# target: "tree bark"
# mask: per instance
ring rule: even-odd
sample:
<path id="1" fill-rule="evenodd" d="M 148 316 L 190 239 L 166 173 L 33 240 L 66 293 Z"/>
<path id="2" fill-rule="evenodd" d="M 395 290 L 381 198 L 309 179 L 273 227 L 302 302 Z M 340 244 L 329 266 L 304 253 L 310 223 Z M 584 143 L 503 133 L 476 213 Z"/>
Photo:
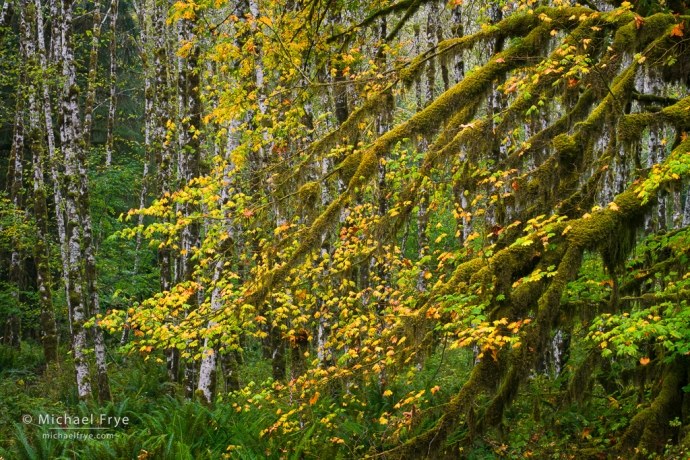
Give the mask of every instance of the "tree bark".
<path id="1" fill-rule="evenodd" d="M 24 116 L 26 95 L 24 91 L 28 72 L 25 65 L 19 71 L 19 79 L 17 87 L 15 112 L 13 134 L 6 181 L 8 197 L 15 210 L 15 218 L 21 212 L 23 203 L 23 160 L 25 136 Z M 9 281 L 12 288 L 11 295 L 13 302 L 7 321 L 4 343 L 17 349 L 21 349 L 21 319 L 19 315 L 21 306 L 20 292 L 22 288 L 22 257 L 19 241 L 13 236 L 9 273 Z M 19 7 L 19 14 L 20 30 L 23 32 L 27 30 L 25 14 L 25 8 Z M 27 46 L 31 45 L 20 39 L 20 51 L 25 59 L 27 55 Z"/>
<path id="2" fill-rule="evenodd" d="M 81 267 L 83 261 L 81 252 L 82 234 L 78 202 L 81 192 L 78 162 L 79 149 L 83 145 L 79 138 L 79 121 L 78 92 L 72 35 L 72 0 L 63 0 L 61 9 L 62 21 L 61 51 L 62 55 L 62 73 L 64 88 L 62 96 L 62 122 L 61 131 L 65 173 L 64 178 L 67 192 L 65 197 L 67 258 L 63 263 L 67 265 L 69 302 L 72 310 L 73 354 L 76 373 L 78 395 L 81 400 L 91 399 L 92 392 L 87 360 L 85 354 L 86 346 L 86 331 L 84 324 L 88 318 L 82 284 L 83 274 Z"/>
<path id="3" fill-rule="evenodd" d="M 40 121 L 40 113 L 38 105 L 38 86 L 33 77 L 29 85 L 30 135 L 33 170 L 33 207 L 36 224 L 36 242 L 34 246 L 34 257 L 37 270 L 37 287 L 41 311 L 40 322 L 42 330 L 42 341 L 46 363 L 49 365 L 57 362 L 58 358 L 57 351 L 58 344 L 57 333 L 52 296 L 52 285 L 50 269 L 50 253 L 48 245 L 48 227 L 47 204 L 43 169 L 44 153 Z M 26 11 L 27 20 L 23 24 L 27 63 L 32 70 L 32 75 L 39 75 L 40 66 L 36 58 L 36 38 L 32 32 L 34 22 L 42 27 L 42 20 L 38 21 L 38 16 L 42 14 L 39 8 L 24 1 L 21 8 Z"/>
<path id="4" fill-rule="evenodd" d="M 96 91 L 96 81 L 98 58 L 98 51 L 101 27 L 101 16 L 100 11 L 101 5 L 100 0 L 94 1 L 94 9 L 92 15 L 91 44 L 87 81 L 87 88 L 85 105 L 84 110 L 83 136 L 85 145 L 85 150 L 89 149 L 91 141 L 91 132 Z"/>
<path id="5" fill-rule="evenodd" d="M 117 52 L 116 29 L 118 14 L 118 0 L 112 0 L 110 8 L 110 41 L 109 45 L 110 59 L 110 102 L 108 114 L 107 125 L 106 152 L 106 167 L 110 166 L 112 162 L 112 155 L 114 144 L 113 132 L 116 114 L 117 96 L 116 90 L 117 76 Z M 141 46 L 146 46 L 144 41 Z M 147 75 L 144 79 L 148 79 Z"/>

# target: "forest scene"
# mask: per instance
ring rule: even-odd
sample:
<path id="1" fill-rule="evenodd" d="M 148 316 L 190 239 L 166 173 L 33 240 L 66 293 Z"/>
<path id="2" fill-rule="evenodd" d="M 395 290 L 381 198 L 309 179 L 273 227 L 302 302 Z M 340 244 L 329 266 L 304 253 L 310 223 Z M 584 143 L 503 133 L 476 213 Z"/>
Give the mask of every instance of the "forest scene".
<path id="1" fill-rule="evenodd" d="M 690 459 L 690 1 L 682 0 L 518 0 L 282 0 L 3 0 L 0 12 L 0 459 L 305 459 Z"/>

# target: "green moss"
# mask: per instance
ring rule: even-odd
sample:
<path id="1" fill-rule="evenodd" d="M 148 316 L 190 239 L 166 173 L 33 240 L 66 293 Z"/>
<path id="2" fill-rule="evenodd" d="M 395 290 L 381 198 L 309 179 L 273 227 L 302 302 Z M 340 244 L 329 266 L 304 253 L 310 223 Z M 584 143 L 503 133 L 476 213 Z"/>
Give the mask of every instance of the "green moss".
<path id="1" fill-rule="evenodd" d="M 666 439 L 669 428 L 668 421 L 675 416 L 679 416 L 682 399 L 681 387 L 685 384 L 686 367 L 679 357 L 673 362 L 669 365 L 663 375 L 660 391 L 651 406 L 638 413 L 631 421 L 626 431 L 620 439 L 617 448 L 623 454 L 630 454 L 637 459 L 647 458 L 642 451 L 655 452 L 664 444 L 659 440 Z"/>
<path id="2" fill-rule="evenodd" d="M 298 191 L 298 195 L 301 201 L 306 205 L 311 206 L 315 203 L 321 192 L 321 184 L 318 182 L 306 182 Z"/>
<path id="3" fill-rule="evenodd" d="M 553 143 L 555 149 L 558 156 L 559 164 L 564 165 L 568 165 L 576 159 L 579 154 L 579 149 L 574 139 L 570 136 L 562 134 L 554 138 Z"/>
<path id="4" fill-rule="evenodd" d="M 355 151 L 349 155 L 342 161 L 338 167 L 339 174 L 340 180 L 348 184 L 355 174 L 361 162 L 362 156 L 362 151 L 357 150 L 359 151 Z"/>
<path id="5" fill-rule="evenodd" d="M 617 30 L 613 40 L 612 47 L 620 52 L 630 50 L 634 46 L 637 35 L 636 31 L 637 29 L 634 21 L 630 21 L 629 23 L 621 27 Z"/>
<path id="6" fill-rule="evenodd" d="M 586 391 L 590 384 L 590 379 L 594 371 L 599 360 L 599 352 L 595 350 L 589 353 L 575 371 L 568 385 L 568 388 L 565 397 L 567 401 L 572 402 L 582 403 L 586 394 Z"/>
<path id="7" fill-rule="evenodd" d="M 641 139 L 644 130 L 654 117 L 650 114 L 646 113 L 636 113 L 623 116 L 618 124 L 618 140 L 623 143 L 630 144 L 637 142 Z"/>
<path id="8" fill-rule="evenodd" d="M 665 121 L 682 128 L 690 126 L 690 97 L 686 97 L 677 103 L 665 108 L 661 111 L 661 115 Z"/>
<path id="9" fill-rule="evenodd" d="M 639 42 L 644 44 L 663 35 L 665 35 L 669 27 L 677 23 L 678 19 L 671 14 L 667 13 L 657 13 L 644 19 L 644 27 L 641 27 L 637 33 Z"/>
<path id="10" fill-rule="evenodd" d="M 362 156 L 361 160 L 350 181 L 349 187 L 351 191 L 362 186 L 366 180 L 367 180 L 377 171 L 379 162 L 378 157 L 373 150 L 367 150 Z"/>

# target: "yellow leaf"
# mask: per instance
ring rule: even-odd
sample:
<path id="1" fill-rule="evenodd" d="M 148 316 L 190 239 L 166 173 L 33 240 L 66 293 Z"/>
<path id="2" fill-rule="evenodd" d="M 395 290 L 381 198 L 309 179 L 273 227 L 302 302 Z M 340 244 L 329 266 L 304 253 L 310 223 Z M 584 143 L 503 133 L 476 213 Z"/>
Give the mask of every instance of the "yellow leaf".
<path id="1" fill-rule="evenodd" d="M 394 393 L 390 390 L 386 390 L 385 392 L 384 390 L 383 396 L 386 397 L 390 396 Z"/>

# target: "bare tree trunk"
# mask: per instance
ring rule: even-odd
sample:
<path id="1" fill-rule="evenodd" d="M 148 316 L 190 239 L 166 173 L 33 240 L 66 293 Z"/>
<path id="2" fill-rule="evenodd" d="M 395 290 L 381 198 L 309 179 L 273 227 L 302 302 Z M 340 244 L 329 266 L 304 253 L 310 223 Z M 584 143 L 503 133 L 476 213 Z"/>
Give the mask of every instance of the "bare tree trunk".
<path id="1" fill-rule="evenodd" d="M 217 382 L 218 352 L 219 347 L 212 345 L 212 338 L 206 337 L 202 351 L 202 360 L 200 365 L 197 391 L 204 399 L 206 404 L 212 404 L 215 398 Z M 222 281 L 223 271 L 227 257 L 221 242 L 221 248 L 217 251 L 218 259 L 214 265 L 211 298 L 211 313 L 219 310 L 222 305 L 222 289 L 224 285 Z M 232 127 L 228 131 L 228 140 L 224 158 L 225 164 L 222 177 L 224 181 L 221 190 L 221 207 L 226 205 L 230 197 L 230 182 L 225 182 L 235 172 L 235 166 L 232 162 L 232 153 L 236 146 Z M 239 382 L 236 375 L 237 371 L 237 364 L 234 351 L 225 350 L 222 361 L 226 374 L 225 380 L 226 390 L 234 391 L 239 389 Z M 233 241 L 236 237 L 231 220 L 224 219 L 223 224 L 228 235 L 227 241 Z M 217 323 L 209 321 L 208 328 L 212 327 Z M 236 243 L 234 247 L 240 247 Z"/>
<path id="2" fill-rule="evenodd" d="M 683 186 L 682 181 L 678 180 L 678 181 L 673 183 L 672 188 L 672 229 L 677 229 L 681 228 L 683 218 L 682 199 L 682 190 Z"/>
<path id="3" fill-rule="evenodd" d="M 423 185 L 419 197 L 417 217 L 417 247 L 419 260 L 422 261 L 429 251 L 428 227 L 429 217 L 429 209 L 430 193 L 427 185 Z M 428 3 L 428 11 L 426 29 L 426 34 L 427 48 L 432 49 L 436 47 L 438 36 L 437 32 L 438 26 L 438 5 L 434 2 Z M 431 59 L 427 64 L 424 104 L 425 108 L 436 99 L 436 64 L 435 59 Z M 426 284 L 428 267 L 426 263 L 421 263 L 420 268 L 420 274 L 417 281 L 417 289 L 421 291 L 426 291 Z M 421 147 L 425 149 L 427 144 L 423 143 Z"/>
<path id="4" fill-rule="evenodd" d="M 14 208 L 17 215 L 22 208 L 24 190 L 22 182 L 23 172 L 23 160 L 25 128 L 24 124 L 25 96 L 23 88 L 26 84 L 27 69 L 23 66 L 20 70 L 16 96 L 14 127 L 6 180 L 8 197 Z M 4 338 L 4 343 L 17 349 L 21 348 L 21 320 L 19 314 L 21 302 L 20 295 L 22 280 L 22 257 L 18 243 L 13 237 L 9 274 L 9 279 L 12 290 L 11 294 L 13 301 L 12 309 L 8 316 Z M 20 29 L 26 30 L 25 9 L 20 7 L 19 15 Z M 26 59 L 28 44 L 20 40 L 20 49 L 22 54 Z"/>
<path id="5" fill-rule="evenodd" d="M 113 136 L 114 127 L 116 112 L 117 97 L 116 90 L 117 76 L 116 72 L 117 68 L 117 54 L 116 27 L 118 15 L 118 0 L 112 0 L 110 8 L 110 42 L 109 46 L 110 56 L 110 102 L 108 114 L 107 127 L 106 152 L 106 167 L 110 166 L 112 162 L 112 154 L 114 141 Z M 141 46 L 145 46 L 145 42 L 142 42 Z M 145 79 L 149 80 L 146 74 Z"/>
<path id="6" fill-rule="evenodd" d="M 149 170 L 149 159 L 151 148 L 152 125 L 155 117 L 154 110 L 154 92 L 151 80 L 152 79 L 148 53 L 148 40 L 146 18 L 149 13 L 147 0 L 143 0 L 141 4 L 133 3 L 139 20 L 140 32 L 140 55 L 144 80 L 144 156 L 145 160 L 142 177 L 142 187 L 139 198 L 139 211 L 145 208 Z M 116 58 L 114 35 L 117 13 L 111 21 L 111 64 L 111 105 L 112 117 L 108 120 L 109 136 L 112 136 L 111 121 L 114 125 L 114 110 L 116 99 L 113 90 L 115 83 L 113 79 L 116 63 L 112 60 Z M 136 277 L 139 268 L 142 239 L 142 234 L 137 232 L 133 273 Z M 125 345 L 128 337 L 129 327 L 123 327 L 120 344 Z M 143 227 L 144 215 L 140 212 L 137 223 L 139 228 Z M 106 148 L 112 148 L 112 138 Z M 107 155 L 106 160 L 109 166 Z M 112 1 L 117 4 L 117 0 Z"/>
<path id="7" fill-rule="evenodd" d="M 96 91 L 96 80 L 98 57 L 98 51 L 101 27 L 101 18 L 100 11 L 101 5 L 100 0 L 94 1 L 94 8 L 92 16 L 91 46 L 87 82 L 87 89 L 85 106 L 84 111 L 83 134 L 86 151 L 90 147 L 91 137 L 91 131 Z"/>
<path id="8" fill-rule="evenodd" d="M 682 224 L 683 227 L 686 227 L 690 225 L 690 183 L 686 188 L 686 195 L 683 213 Z"/>
<path id="9" fill-rule="evenodd" d="M 5 0 L 3 4 L 2 10 L 0 10 L 0 28 L 7 27 L 11 19 L 12 15 L 12 0 Z"/>
<path id="10" fill-rule="evenodd" d="M 37 32 L 39 57 L 42 73 L 42 79 L 41 83 L 42 89 L 44 121 L 48 150 L 48 157 L 53 185 L 53 194 L 56 213 L 56 220 L 62 261 L 68 261 L 65 219 L 64 211 L 65 207 L 63 198 L 62 187 L 58 169 L 58 160 L 56 156 L 56 145 L 52 117 L 52 107 L 48 82 L 48 71 L 41 0 L 35 0 L 37 12 Z M 70 333 L 72 333 L 72 310 L 69 299 L 68 272 L 67 263 L 62 263 L 61 267 L 68 312 Z M 55 48 L 61 49 L 61 34 L 59 21 L 56 19 L 52 21 L 51 42 Z M 50 0 L 50 13 L 53 18 L 58 18 L 56 0 Z M 57 59 L 61 54 L 53 52 L 53 58 Z"/>
<path id="11" fill-rule="evenodd" d="M 426 29 L 426 33 L 427 49 L 435 49 L 438 40 L 439 18 L 438 4 L 434 1 L 428 2 L 428 11 Z M 436 59 L 430 59 L 427 64 L 426 71 L 425 100 L 425 107 L 432 103 L 436 97 Z"/>
<path id="12" fill-rule="evenodd" d="M 86 151 L 90 143 L 93 107 L 94 103 L 98 50 L 98 41 L 101 26 L 100 17 L 100 2 L 95 3 L 92 44 L 90 58 L 87 94 L 85 112 L 85 120 L 82 134 L 84 143 L 86 147 L 77 149 L 76 158 L 79 180 L 78 211 L 82 228 L 82 239 L 84 274 L 87 298 L 86 307 L 87 315 L 97 317 L 101 314 L 100 307 L 96 268 L 95 245 L 93 238 L 93 228 L 90 209 L 90 197 L 88 173 L 86 163 Z M 94 342 L 94 350 L 98 379 L 98 397 L 101 402 L 112 400 L 107 373 L 106 353 L 103 332 L 96 321 L 92 330 Z"/>
<path id="13" fill-rule="evenodd" d="M 57 351 L 58 342 L 52 296 L 50 265 L 50 254 L 48 246 L 47 211 L 46 194 L 43 175 L 43 147 L 40 120 L 40 113 L 37 100 L 38 90 L 34 76 L 29 84 L 30 120 L 30 134 L 33 169 L 33 205 L 37 231 L 34 249 L 34 256 L 37 272 L 37 286 L 41 311 L 40 322 L 42 330 L 42 339 L 44 354 L 47 364 L 57 363 Z M 41 13 L 34 4 L 28 4 L 24 1 L 21 8 L 26 11 L 27 19 L 22 23 L 27 62 L 32 71 L 32 75 L 36 75 L 39 67 L 36 57 L 35 37 L 31 30 L 34 23 L 42 25 L 42 21 L 35 21 Z"/>
<path id="14" fill-rule="evenodd" d="M 87 360 L 85 355 L 86 345 L 86 331 L 84 327 L 87 317 L 84 294 L 81 282 L 83 275 L 81 268 L 82 258 L 81 250 L 82 238 L 78 200 L 80 193 L 80 177 L 78 168 L 79 130 L 78 86 L 77 86 L 72 37 L 72 0 L 63 0 L 61 13 L 62 17 L 62 33 L 61 48 L 63 69 L 64 89 L 62 99 L 62 152 L 64 159 L 66 189 L 65 206 L 67 222 L 66 229 L 67 251 L 68 259 L 62 262 L 67 265 L 69 300 L 72 309 L 73 353 L 76 373 L 78 396 L 83 400 L 92 398 L 92 393 Z"/>
<path id="15" fill-rule="evenodd" d="M 200 397 L 203 396 L 203 403 L 210 405 L 214 402 L 216 388 L 217 348 L 211 345 L 211 339 L 205 337 L 202 352 L 202 358 L 199 370 L 199 377 L 197 389 L 197 393 Z M 221 278 L 225 258 L 220 255 L 214 267 L 213 282 L 214 286 L 211 297 L 211 312 L 217 311 L 221 306 L 221 289 L 219 285 Z M 208 328 L 210 329 L 215 323 L 209 321 Z"/>
<path id="16" fill-rule="evenodd" d="M 184 74 L 184 87 L 179 89 L 184 96 L 186 114 L 181 132 L 186 134 L 186 141 L 181 155 L 185 157 L 186 175 L 182 182 L 188 182 L 200 175 L 200 164 L 202 125 L 202 108 L 199 91 L 200 87 L 200 80 L 199 57 L 200 49 L 193 33 L 194 24 L 186 20 L 181 20 L 185 39 L 193 45 L 186 62 L 186 70 Z M 185 226 L 182 237 L 182 247 L 188 251 L 182 258 L 182 275 L 184 283 L 190 283 L 194 281 L 195 264 L 191 259 L 194 253 L 194 248 L 201 247 L 199 220 L 193 218 L 189 225 Z M 197 365 L 193 360 L 189 360 L 185 369 L 185 375 L 187 394 L 190 399 L 196 387 Z M 198 212 L 198 206 L 189 202 L 184 205 L 183 215 L 190 216 Z M 199 296 L 193 296 L 190 300 L 189 312 L 198 308 Z"/>

